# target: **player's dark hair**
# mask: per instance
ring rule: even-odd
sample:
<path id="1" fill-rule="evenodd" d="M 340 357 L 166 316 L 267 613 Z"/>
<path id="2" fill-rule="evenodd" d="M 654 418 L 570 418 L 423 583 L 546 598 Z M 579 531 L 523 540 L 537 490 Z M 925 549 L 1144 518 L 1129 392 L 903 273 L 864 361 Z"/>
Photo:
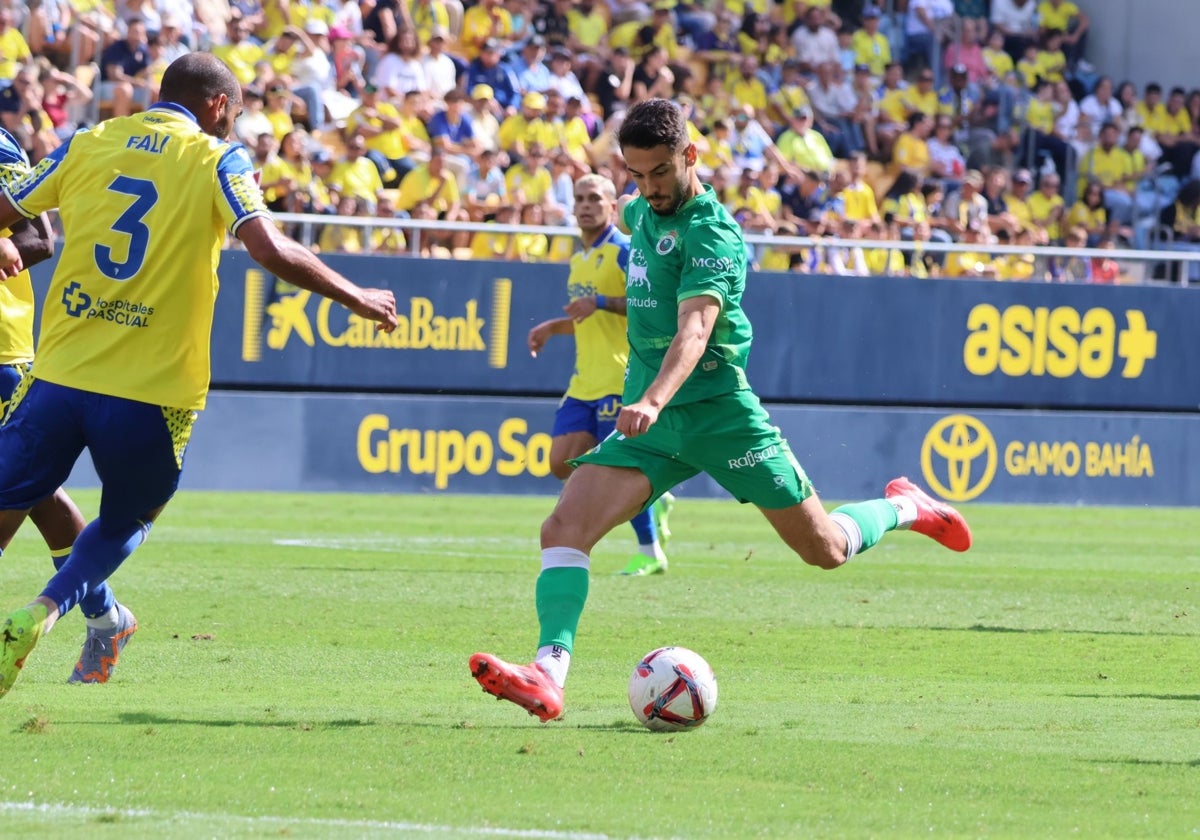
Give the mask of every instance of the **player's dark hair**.
<path id="1" fill-rule="evenodd" d="M 240 102 L 241 95 L 239 83 L 225 64 L 210 53 L 195 52 L 185 54 L 171 63 L 164 72 L 160 89 L 160 99 L 166 102 L 173 102 L 186 108 L 194 114 L 199 114 L 208 101 L 223 93 L 233 102 Z"/>
<path id="2" fill-rule="evenodd" d="M 618 143 L 623 148 L 652 149 L 664 145 L 675 151 L 682 151 L 688 144 L 687 124 L 681 109 L 673 102 L 660 98 L 652 98 L 636 104 L 628 110 L 618 132 Z"/>

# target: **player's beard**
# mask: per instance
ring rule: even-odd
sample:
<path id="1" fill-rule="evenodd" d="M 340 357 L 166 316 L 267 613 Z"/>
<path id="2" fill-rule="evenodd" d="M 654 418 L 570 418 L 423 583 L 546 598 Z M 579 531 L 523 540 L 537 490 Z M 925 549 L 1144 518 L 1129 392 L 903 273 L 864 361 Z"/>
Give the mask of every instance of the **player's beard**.
<path id="1" fill-rule="evenodd" d="M 686 201 L 689 197 L 685 188 L 687 183 L 686 181 L 677 181 L 674 187 L 671 201 L 667 210 L 661 210 L 657 208 L 652 204 L 649 205 L 652 212 L 660 216 L 666 217 L 674 215 Z"/>

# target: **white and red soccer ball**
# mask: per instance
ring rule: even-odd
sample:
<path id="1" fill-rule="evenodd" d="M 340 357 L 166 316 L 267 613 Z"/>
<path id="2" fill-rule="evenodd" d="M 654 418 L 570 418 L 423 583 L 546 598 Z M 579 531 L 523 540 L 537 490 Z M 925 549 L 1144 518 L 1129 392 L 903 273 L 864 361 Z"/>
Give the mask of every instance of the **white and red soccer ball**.
<path id="1" fill-rule="evenodd" d="M 702 724 L 716 708 L 718 696 L 717 682 L 711 667 L 698 653 L 682 647 L 669 646 L 656 649 L 645 656 L 634 669 L 629 681 L 628 696 L 632 710 L 642 724 L 653 731 L 676 731 L 694 728 Z"/>

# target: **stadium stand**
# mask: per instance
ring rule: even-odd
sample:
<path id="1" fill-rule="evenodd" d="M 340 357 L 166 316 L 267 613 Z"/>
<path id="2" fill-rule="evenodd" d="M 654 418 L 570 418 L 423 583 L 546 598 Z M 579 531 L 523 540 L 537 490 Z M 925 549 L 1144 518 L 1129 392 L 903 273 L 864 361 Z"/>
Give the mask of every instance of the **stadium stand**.
<path id="1" fill-rule="evenodd" d="M 0 119 L 36 162 L 80 125 L 147 106 L 167 63 L 188 49 L 210 50 L 227 62 L 244 85 L 246 108 L 235 129 L 271 177 L 269 198 L 279 210 L 394 218 L 495 221 L 499 207 L 513 205 L 517 220 L 535 202 L 547 224 L 571 224 L 569 180 L 591 170 L 610 176 L 622 190 L 633 190 L 612 138 L 625 107 L 645 96 L 669 96 L 686 108 L 704 172 L 751 234 L 970 243 L 989 278 L 1058 279 L 1050 260 L 1018 261 L 987 254 L 991 245 L 1065 245 L 1083 230 L 1090 245 L 1188 248 L 1200 242 L 1200 217 L 1190 185 L 1200 172 L 1200 90 L 1116 84 L 1087 59 L 1087 0 L 908 0 L 881 8 L 863 0 L 650 0 L 378 0 L 374 3 L 255 0 L 60 0 L 0 9 Z M 939 256 L 909 249 L 903 259 L 825 259 L 838 248 L 796 248 L 755 255 L 779 270 L 835 272 L 860 270 L 954 276 L 959 270 Z M 460 233 L 432 238 L 460 257 L 497 252 Z M 363 245 L 356 236 L 325 233 L 313 246 L 355 251 Z M 570 248 L 554 247 L 520 259 L 565 260 Z"/>

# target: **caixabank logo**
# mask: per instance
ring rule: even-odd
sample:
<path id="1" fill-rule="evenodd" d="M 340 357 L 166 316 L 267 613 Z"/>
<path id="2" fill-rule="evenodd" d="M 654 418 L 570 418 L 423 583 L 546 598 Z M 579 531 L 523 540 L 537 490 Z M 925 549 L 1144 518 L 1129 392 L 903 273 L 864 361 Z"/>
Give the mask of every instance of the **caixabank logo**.
<path id="1" fill-rule="evenodd" d="M 270 278 L 254 269 L 246 273 L 246 293 L 243 320 L 242 361 L 261 362 L 265 350 L 282 352 L 293 346 L 342 349 L 448 351 L 486 354 L 490 368 L 501 369 L 507 367 L 512 281 L 506 277 L 493 279 L 486 299 L 464 298 L 452 303 L 423 296 L 397 297 L 397 327 L 390 334 L 376 329 L 375 325 L 328 299 L 284 284 L 274 287 Z"/>
<path id="2" fill-rule="evenodd" d="M 926 434 L 922 444 L 920 457 L 923 474 L 927 483 L 937 494 L 950 501 L 967 501 L 975 498 L 984 492 L 994 479 L 998 461 L 997 445 L 992 433 L 984 423 L 971 415 L 955 414 L 938 420 Z"/>
<path id="3" fill-rule="evenodd" d="M 966 414 L 953 414 L 941 418 L 930 427 L 922 442 L 920 456 L 922 472 L 927 484 L 938 494 L 949 501 L 964 502 L 978 498 L 990 487 L 998 474 L 1015 481 L 1136 479 L 1149 481 L 1155 477 L 1154 444 L 1136 433 L 1123 440 L 1096 440 L 1093 436 L 1098 427 L 1046 423 L 1035 416 L 1006 423 L 1004 428 L 1010 433 L 1000 438 L 979 418 Z"/>

